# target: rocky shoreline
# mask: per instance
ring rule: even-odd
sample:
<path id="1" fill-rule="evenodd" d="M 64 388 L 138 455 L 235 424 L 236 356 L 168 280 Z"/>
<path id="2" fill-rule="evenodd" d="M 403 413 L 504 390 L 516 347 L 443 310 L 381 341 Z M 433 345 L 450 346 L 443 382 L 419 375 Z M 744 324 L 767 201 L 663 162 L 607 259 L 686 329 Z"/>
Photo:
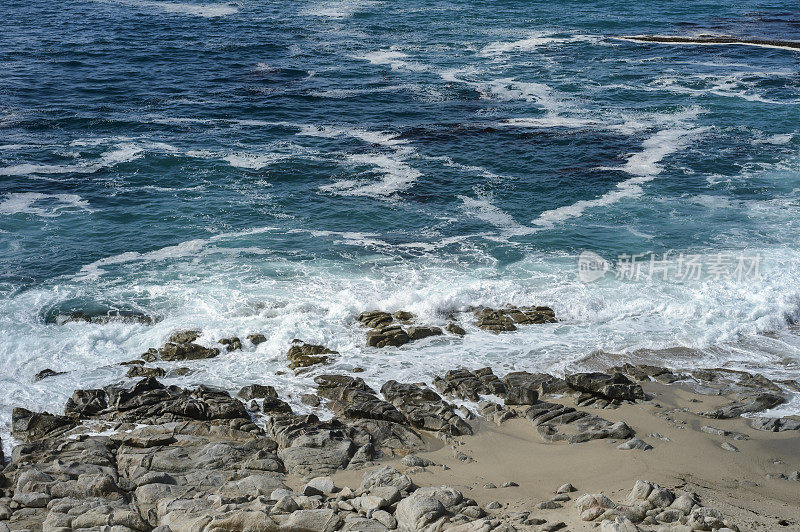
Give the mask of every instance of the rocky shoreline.
<path id="1" fill-rule="evenodd" d="M 575 530 L 597 526 L 604 531 L 748 530 L 747 524 L 719 511 L 686 486 L 672 489 L 648 480 L 629 478 L 627 498 L 615 501 L 601 492 L 574 493 L 578 479 L 562 479 L 548 500 L 528 500 L 529 508 L 518 511 L 495 499 L 481 504 L 469 495 L 470 486 L 441 485 L 439 478 L 480 467 L 484 457 L 469 444 L 488 432 L 521 423 L 539 439 L 529 447 L 576 453 L 612 442 L 613 452 L 652 453 L 653 445 L 670 439 L 658 433 L 645 433 L 629 416 L 646 407 L 654 410 L 653 418 L 667 428 L 690 429 L 702 436 L 725 438 L 718 448 L 734 454 L 748 434 L 709 424 L 731 419 L 760 434 L 800 434 L 800 421 L 792 418 L 742 418 L 780 405 L 800 386 L 794 381 L 774 382 L 760 375 L 722 369 L 676 372 L 662 367 L 628 364 L 605 371 L 557 376 L 516 371 L 499 377 L 491 368 L 456 368 L 425 383 L 384 382 L 378 391 L 354 374 L 320 374 L 302 401 L 328 415 L 298 414 L 272 387 L 253 382 L 233 397 L 225 391 L 202 385 L 190 388 L 162 385 L 163 368 L 145 365 L 159 360 L 186 361 L 218 356 L 220 349 L 195 344 L 199 331 L 184 331 L 173 334 L 162 348 L 150 350 L 129 364 L 132 381 L 111 384 L 103 389 L 76 390 L 60 415 L 14 408 L 11 433 L 18 442 L 0 475 L 0 531 L 108 530 L 117 532 L 321 530 L 380 531 Z M 357 318 L 367 328 L 366 343 L 377 348 L 446 333 L 440 328 L 416 324 L 410 314 L 371 312 Z M 521 325 L 553 322 L 556 316 L 544 306 L 521 309 L 475 309 L 476 324 L 499 334 Z M 296 340 L 286 352 L 289 368 L 299 372 L 325 363 L 340 353 Z M 713 397 L 709 409 L 663 409 L 651 386 L 673 387 L 690 392 L 694 404 Z M 451 465 L 436 463 L 424 454 L 446 452 Z M 227 350 L 241 349 L 241 339 L 234 337 L 220 342 Z M 800 472 L 780 473 L 787 483 L 800 479 Z M 338 476 L 354 474 L 361 477 L 343 484 Z M 252 334 L 247 342 L 265 341 L 264 335 Z M 463 334 L 454 322 L 448 334 Z M 417 474 L 433 477 L 418 485 Z M 683 415 L 706 423 L 680 421 Z M 502 487 L 520 487 L 510 479 Z"/>

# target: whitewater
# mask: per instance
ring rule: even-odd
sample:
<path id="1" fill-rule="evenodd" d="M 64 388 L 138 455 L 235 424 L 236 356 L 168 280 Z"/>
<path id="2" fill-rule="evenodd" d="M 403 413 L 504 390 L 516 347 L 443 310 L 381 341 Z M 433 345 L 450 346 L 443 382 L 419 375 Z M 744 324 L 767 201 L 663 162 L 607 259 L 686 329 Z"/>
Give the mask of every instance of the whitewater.
<path id="1" fill-rule="evenodd" d="M 800 224 L 800 89 L 796 82 L 796 51 L 787 48 L 631 42 L 625 36 L 727 34 L 743 39 L 795 41 L 800 14 L 790 3 L 666 7 L 654 2 L 619 2 L 611 14 L 605 7 L 577 8 L 568 2 L 531 3 L 335 1 L 274 3 L 78 0 L 38 2 L 38 8 L 13 0 L 0 7 L 7 28 L 0 42 L 0 188 L 0 387 L 0 437 L 8 448 L 13 407 L 59 412 L 74 389 L 100 387 L 125 379 L 125 365 L 179 330 L 201 329 L 200 345 L 213 346 L 223 337 L 265 334 L 267 342 L 192 363 L 189 375 L 164 378 L 170 384 L 204 383 L 232 390 L 254 382 L 272 385 L 296 407 L 317 374 L 363 368 L 366 382 L 420 381 L 457 366 L 557 373 L 636 361 L 681 368 L 723 367 L 758 372 L 775 379 L 800 378 L 800 246 L 796 237 Z M 428 325 L 443 326 L 455 319 L 468 333 L 428 338 L 397 348 L 368 348 L 356 315 L 375 309 L 412 312 Z M 707 271 L 695 277 L 621 275 L 622 257 L 700 257 L 706 266 L 721 255 L 758 260 L 758 268 L 742 278 Z M 497 335 L 474 326 L 471 308 L 547 304 L 560 321 Z M 330 365 L 296 375 L 287 368 L 286 351 L 295 337 L 339 352 Z M 599 279 L 581 279 L 577 261 L 588 250 L 615 266 Z M 149 316 L 153 324 L 127 319 L 62 322 L 70 314 Z M 800 414 L 797 398 L 773 413 Z M 34 375 L 46 368 L 65 373 L 34 382 Z"/>

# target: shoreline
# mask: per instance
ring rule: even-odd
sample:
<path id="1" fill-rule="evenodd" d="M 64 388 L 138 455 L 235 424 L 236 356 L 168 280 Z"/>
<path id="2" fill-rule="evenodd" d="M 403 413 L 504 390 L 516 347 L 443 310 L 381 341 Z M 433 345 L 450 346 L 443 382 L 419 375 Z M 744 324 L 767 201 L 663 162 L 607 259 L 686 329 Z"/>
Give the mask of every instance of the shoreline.
<path id="1" fill-rule="evenodd" d="M 234 396 L 203 385 L 192 389 L 162 385 L 149 363 L 158 360 L 190 361 L 216 356 L 220 350 L 196 345 L 197 330 L 175 333 L 163 348 L 149 350 L 142 359 L 127 363 L 131 380 L 94 390 L 76 390 L 62 415 L 14 409 L 13 436 L 19 440 L 0 478 L 0 530 L 82 530 L 84 522 L 113 525 L 115 531 L 250 530 L 585 530 L 708 530 L 713 529 L 772 530 L 799 525 L 800 511 L 794 502 L 800 489 L 800 419 L 751 417 L 783 403 L 796 381 L 776 383 L 760 375 L 718 368 L 680 373 L 656 366 L 626 364 L 599 372 L 570 374 L 563 378 L 541 373 L 513 372 L 501 377 L 488 368 L 478 370 L 454 369 L 428 383 L 385 382 L 379 391 L 371 388 L 356 374 L 317 375 L 301 402 L 334 416 L 325 422 L 313 414 L 296 414 L 272 387 L 253 383 Z M 372 312 L 359 317 L 368 328 L 366 342 L 382 347 L 444 333 L 436 328 L 413 323 L 413 315 Z M 549 308 L 476 309 L 477 322 L 489 330 L 506 331 L 556 320 Z M 298 372 L 323 365 L 339 353 L 297 340 L 287 352 L 288 366 Z M 628 495 L 631 489 L 659 494 L 656 502 Z M 567 483 L 577 491 L 552 494 Z M 239 338 L 229 338 L 223 345 L 240 346 Z M 427 503 L 436 509 L 418 512 Z"/>

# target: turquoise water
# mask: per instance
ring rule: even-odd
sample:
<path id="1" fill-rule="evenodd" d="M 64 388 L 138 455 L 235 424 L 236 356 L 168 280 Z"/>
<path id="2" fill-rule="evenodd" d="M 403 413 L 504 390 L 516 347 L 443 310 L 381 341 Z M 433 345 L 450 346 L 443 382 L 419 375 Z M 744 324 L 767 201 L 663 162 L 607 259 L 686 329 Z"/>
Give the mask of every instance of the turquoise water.
<path id="1" fill-rule="evenodd" d="M 646 360 L 640 349 L 688 348 L 648 356 L 672 367 L 721 365 L 758 370 L 776 377 L 797 377 L 800 345 L 792 331 L 800 309 L 798 234 L 800 218 L 799 52 L 757 47 L 644 44 L 616 39 L 634 34 L 715 35 L 800 40 L 800 12 L 794 2 L 613 2 L 391 2 L 377 1 L 188 3 L 136 0 L 10 2 L 0 5 L 0 253 L 0 358 L 3 362 L 0 432 L 5 435 L 12 405 L 59 410 L 75 386 L 101 386 L 125 374 L 116 363 L 133 358 L 180 328 L 200 327 L 207 345 L 224 336 L 264 332 L 268 343 L 194 364 L 195 373 L 173 382 L 206 382 L 232 388 L 255 381 L 276 385 L 285 394 L 301 393 L 314 375 L 279 375 L 291 338 L 325 343 L 342 354 L 327 371 L 363 366 L 368 380 L 424 378 L 458 365 L 555 371 L 611 360 L 598 350 Z M 614 263 L 621 254 L 758 256 L 760 276 L 682 279 L 605 277 L 589 284 L 578 279 L 577 256 L 588 249 Z M 452 312 L 470 331 L 463 340 L 449 335 L 390 350 L 368 350 L 353 317 L 371 308 L 412 310 L 428 323 L 444 325 Z M 463 311 L 474 305 L 550 304 L 563 321 L 499 337 L 473 328 Z M 101 314 L 113 309 L 145 313 L 159 319 L 153 326 L 125 322 L 52 324 L 53 315 L 74 310 Z M 69 373 L 33 384 L 32 375 L 46 367 Z"/>

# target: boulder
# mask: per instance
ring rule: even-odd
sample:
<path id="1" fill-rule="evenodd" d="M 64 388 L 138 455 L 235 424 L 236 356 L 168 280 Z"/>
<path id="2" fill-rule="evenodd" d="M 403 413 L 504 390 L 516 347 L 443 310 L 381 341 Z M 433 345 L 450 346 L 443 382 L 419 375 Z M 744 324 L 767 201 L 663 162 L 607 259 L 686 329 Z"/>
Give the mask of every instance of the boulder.
<path id="1" fill-rule="evenodd" d="M 395 513 L 395 517 L 397 521 L 398 531 L 403 532 L 414 532 L 425 529 L 445 514 L 445 509 L 441 502 L 437 499 L 427 495 L 414 493 L 410 496 L 402 500 L 397 506 Z"/>
<path id="2" fill-rule="evenodd" d="M 407 343 L 411 340 L 407 332 L 399 325 L 388 325 L 374 328 L 367 332 L 366 339 L 367 346 L 382 348 L 388 346 L 398 347 Z"/>
<path id="3" fill-rule="evenodd" d="M 590 373 L 582 373 L 567 375 L 565 378 L 567 385 L 575 390 L 604 398 L 608 400 L 623 400 L 628 401 L 643 400 L 646 398 L 643 390 L 641 386 L 634 383 L 621 373 L 607 374 L 596 372 Z"/>
<path id="4" fill-rule="evenodd" d="M 314 365 L 327 363 L 329 359 L 329 355 L 335 355 L 339 353 L 323 346 L 310 344 L 297 340 L 293 340 L 292 345 L 287 353 L 290 368 L 295 370 L 309 367 Z"/>
<path id="5" fill-rule="evenodd" d="M 356 319 L 363 325 L 370 328 L 378 328 L 392 323 L 393 317 L 390 313 L 381 311 L 370 311 L 361 313 Z"/>
<path id="6" fill-rule="evenodd" d="M 246 336 L 246 339 L 251 342 L 254 346 L 256 346 L 267 341 L 267 339 L 265 335 L 256 333 L 257 334 L 250 334 Z"/>
<path id="7" fill-rule="evenodd" d="M 277 393 L 274 387 L 265 385 L 256 384 L 253 384 L 242 387 L 238 392 L 237 397 L 245 401 L 249 401 L 253 399 L 274 398 L 278 397 Z"/>
<path id="8" fill-rule="evenodd" d="M 229 338 L 223 338 L 219 340 L 219 343 L 227 347 L 227 351 L 229 352 L 242 349 L 242 342 L 238 337 L 234 336 Z"/>
<path id="9" fill-rule="evenodd" d="M 75 390 L 70 399 L 68 399 L 65 405 L 65 416 L 76 418 L 90 417 L 96 415 L 108 407 L 105 390 L 97 389 L 88 389 L 86 390 Z"/>
<path id="10" fill-rule="evenodd" d="M 53 415 L 46 412 L 36 413 L 20 407 L 12 409 L 12 436 L 17 439 L 26 442 L 32 442 L 47 437 L 53 437 L 74 428 L 77 424 L 73 419 L 63 416 Z"/>
<path id="11" fill-rule="evenodd" d="M 422 339 L 432 336 L 442 335 L 443 333 L 442 329 L 438 327 L 416 326 L 412 326 L 407 329 L 407 335 L 411 341 Z"/>

